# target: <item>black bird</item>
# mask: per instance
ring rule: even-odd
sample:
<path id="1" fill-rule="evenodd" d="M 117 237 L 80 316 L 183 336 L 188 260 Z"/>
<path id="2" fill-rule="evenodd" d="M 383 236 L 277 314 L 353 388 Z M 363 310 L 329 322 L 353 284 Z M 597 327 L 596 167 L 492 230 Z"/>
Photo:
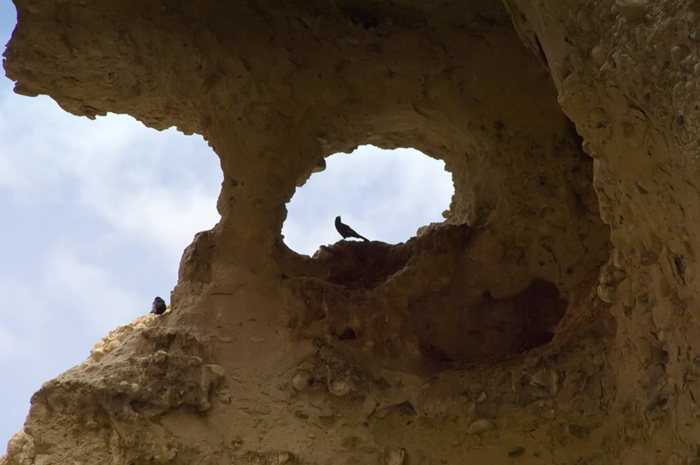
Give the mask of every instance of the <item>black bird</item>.
<path id="1" fill-rule="evenodd" d="M 153 302 L 152 307 L 151 314 L 161 315 L 162 314 L 166 311 L 166 305 L 164 300 L 160 297 L 156 297 Z"/>
<path id="2" fill-rule="evenodd" d="M 368 239 L 360 235 L 349 226 L 341 222 L 341 217 L 337 216 L 335 220 L 335 226 L 337 230 L 341 235 L 344 239 L 348 237 L 353 237 L 361 239 L 368 242 Z"/>

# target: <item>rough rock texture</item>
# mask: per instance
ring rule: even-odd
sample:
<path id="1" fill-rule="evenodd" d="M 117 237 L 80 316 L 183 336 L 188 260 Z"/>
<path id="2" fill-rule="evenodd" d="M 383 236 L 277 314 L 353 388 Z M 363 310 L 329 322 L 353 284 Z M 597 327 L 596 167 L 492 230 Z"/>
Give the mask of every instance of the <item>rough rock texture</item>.
<path id="1" fill-rule="evenodd" d="M 87 361 L 46 384 L 35 394 L 25 428 L 13 438 L 0 464 L 268 464 L 607 463 L 700 464 L 700 364 L 698 236 L 698 92 L 695 76 L 700 70 L 699 7 L 693 2 L 515 0 L 462 2 L 406 0 L 180 2 L 16 0 L 20 21 L 6 52 L 5 70 L 22 95 L 50 94 L 66 111 L 94 118 L 107 112 L 128 113 L 154 128 L 179 127 L 184 133 L 202 133 L 220 157 L 224 178 L 218 208 L 223 220 L 212 230 L 200 233 L 184 253 L 171 311 L 160 317 L 146 316 L 117 329 L 97 345 Z M 444 223 L 427 226 L 404 245 L 344 242 L 322 247 L 314 257 L 301 256 L 286 248 L 280 233 L 288 201 L 299 184 L 324 166 L 323 157 L 369 143 L 385 148 L 412 147 L 445 161 L 454 178 L 455 194 Z"/>

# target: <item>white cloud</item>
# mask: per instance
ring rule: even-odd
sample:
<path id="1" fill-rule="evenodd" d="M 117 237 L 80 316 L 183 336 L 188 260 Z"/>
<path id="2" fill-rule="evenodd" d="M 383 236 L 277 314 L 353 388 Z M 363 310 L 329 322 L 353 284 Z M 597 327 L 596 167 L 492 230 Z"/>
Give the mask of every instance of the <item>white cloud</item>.
<path id="1" fill-rule="evenodd" d="M 27 341 L 22 339 L 7 329 L 0 325 L 0 360 L 16 357 L 18 353 L 26 353 L 31 346 Z"/>
<path id="2" fill-rule="evenodd" d="M 46 306 L 37 296 L 37 289 L 31 289 L 25 284 L 9 279 L 0 279 L 0 295 L 3 299 L 0 303 L 0 360 L 6 360 L 30 357 L 40 352 L 40 338 L 36 337 L 36 330 L 41 331 L 47 312 Z"/>
<path id="3" fill-rule="evenodd" d="M 112 227 L 124 235 L 166 249 L 168 253 L 179 256 L 184 248 L 191 242 L 196 232 L 213 227 L 220 218 L 216 209 L 216 196 L 206 194 L 196 188 L 180 191 L 174 191 L 164 186 L 138 186 L 125 192 L 120 191 L 114 186 L 98 185 L 87 186 L 81 200 L 91 207 L 110 223 Z"/>
<path id="4" fill-rule="evenodd" d="M 19 360 L 29 360 L 37 356 L 41 355 L 42 349 L 41 344 L 37 339 L 33 337 L 36 333 L 28 327 L 20 328 L 22 331 L 16 329 L 12 330 L 0 324 L 0 362 L 15 362 Z"/>
<path id="5" fill-rule="evenodd" d="M 117 287 L 113 276 L 102 267 L 81 261 L 74 251 L 58 244 L 50 253 L 45 264 L 43 285 L 46 299 L 52 303 L 55 310 L 62 308 L 61 318 L 76 322 L 85 322 L 88 329 L 92 332 L 103 334 L 143 313 L 144 303 L 136 293 Z"/>
<path id="6" fill-rule="evenodd" d="M 112 115 L 92 121 L 67 115 L 51 100 L 45 97 L 30 99 L 6 94 L 0 101 L 0 185 L 13 193 L 16 202 L 26 205 L 52 203 L 72 204 L 93 210 L 93 214 L 107 222 L 119 233 L 163 249 L 170 255 L 179 256 L 196 232 L 213 227 L 219 219 L 216 202 L 222 176 L 217 158 L 201 137 L 187 137 L 172 129 L 159 133 L 126 116 Z"/>

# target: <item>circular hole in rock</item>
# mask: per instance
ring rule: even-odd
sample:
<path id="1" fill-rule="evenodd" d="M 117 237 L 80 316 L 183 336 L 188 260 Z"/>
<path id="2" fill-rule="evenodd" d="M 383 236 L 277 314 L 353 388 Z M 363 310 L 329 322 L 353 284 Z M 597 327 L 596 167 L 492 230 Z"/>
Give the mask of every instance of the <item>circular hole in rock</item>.
<path id="1" fill-rule="evenodd" d="M 337 153 L 326 158 L 327 168 L 322 172 L 313 174 L 297 192 L 287 205 L 288 214 L 282 231 L 286 245 L 298 253 L 312 255 L 322 245 L 334 243 L 342 239 L 334 224 L 335 218 L 340 215 L 343 222 L 368 239 L 391 243 L 403 242 L 415 235 L 418 228 L 431 223 L 444 221 L 442 213 L 449 208 L 454 189 L 451 174 L 445 170 L 445 164 L 414 149 L 406 148 L 385 150 L 369 145 L 359 147 L 351 153 Z"/>
<path id="2" fill-rule="evenodd" d="M 343 332 L 337 336 L 340 341 L 350 340 L 353 340 L 357 338 L 357 334 L 353 328 L 345 328 Z"/>

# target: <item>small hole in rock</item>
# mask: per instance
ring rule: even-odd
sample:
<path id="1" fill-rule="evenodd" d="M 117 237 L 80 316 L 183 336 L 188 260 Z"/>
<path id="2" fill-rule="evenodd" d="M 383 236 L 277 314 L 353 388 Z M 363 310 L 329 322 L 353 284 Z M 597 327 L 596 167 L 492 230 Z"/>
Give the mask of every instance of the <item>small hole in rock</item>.
<path id="1" fill-rule="evenodd" d="M 355 331 L 351 328 L 346 328 L 338 337 L 339 340 L 342 341 L 348 340 L 352 340 L 356 339 L 357 336 Z"/>
<path id="2" fill-rule="evenodd" d="M 415 416 L 417 413 L 415 409 L 412 404 L 408 401 L 404 401 L 402 402 L 396 406 L 398 411 L 403 415 L 410 416 Z"/>
<path id="3" fill-rule="evenodd" d="M 334 226 L 335 217 L 341 216 L 343 222 L 371 241 L 381 241 L 392 244 L 406 241 L 416 234 L 418 228 L 431 223 L 444 221 L 443 212 L 449 209 L 454 190 L 451 173 L 446 171 L 444 162 L 428 156 L 417 150 L 405 148 L 392 150 L 385 150 L 369 145 L 359 147 L 351 153 L 337 153 L 326 158 L 326 169 L 311 176 L 302 187 L 298 188 L 294 196 L 287 205 L 288 215 L 282 231 L 286 245 L 296 252 L 311 255 L 322 245 L 331 244 L 343 239 Z"/>

